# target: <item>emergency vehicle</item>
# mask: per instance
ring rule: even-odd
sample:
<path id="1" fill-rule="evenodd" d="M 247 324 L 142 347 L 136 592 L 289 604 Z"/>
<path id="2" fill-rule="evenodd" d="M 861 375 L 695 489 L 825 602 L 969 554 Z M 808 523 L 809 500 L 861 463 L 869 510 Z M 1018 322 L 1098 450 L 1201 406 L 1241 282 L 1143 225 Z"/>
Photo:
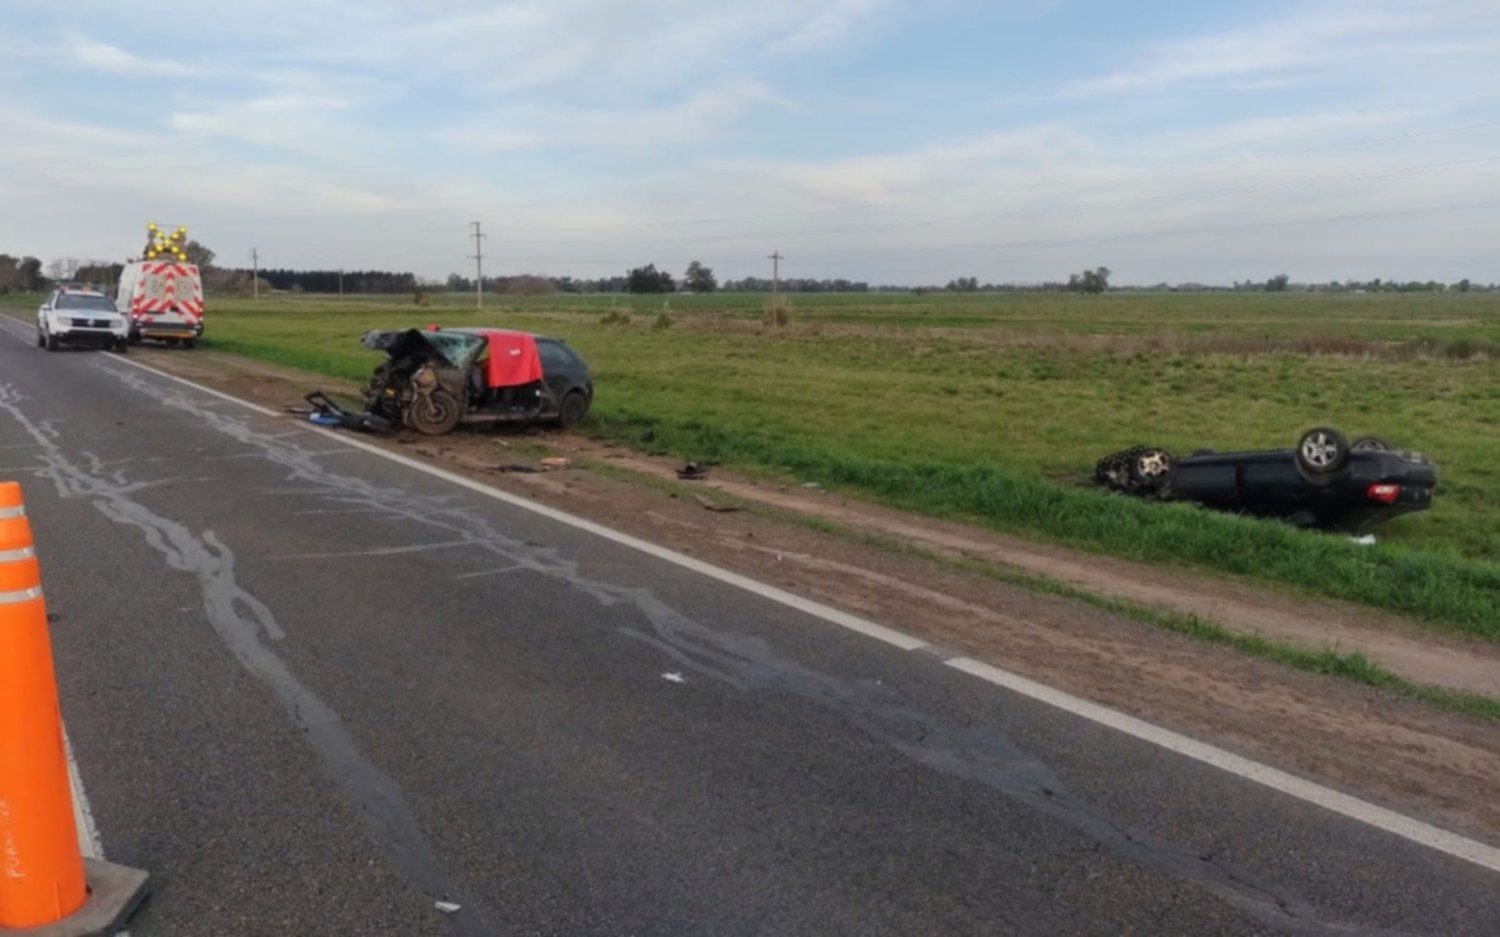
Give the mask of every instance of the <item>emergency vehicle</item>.
<path id="1" fill-rule="evenodd" d="M 203 334 L 205 308 L 200 272 L 197 265 L 171 260 L 148 260 L 125 265 L 120 277 L 117 296 L 117 306 L 130 322 L 130 342 L 151 339 L 192 348 Z"/>
<path id="2" fill-rule="evenodd" d="M 169 231 L 152 222 L 146 226 L 148 239 L 142 261 L 127 264 L 122 272 L 117 290 L 117 306 L 130 322 L 130 339 L 132 343 L 148 338 L 193 348 L 203 332 L 204 302 L 199 267 L 188 262 L 187 228 L 183 225 Z"/>

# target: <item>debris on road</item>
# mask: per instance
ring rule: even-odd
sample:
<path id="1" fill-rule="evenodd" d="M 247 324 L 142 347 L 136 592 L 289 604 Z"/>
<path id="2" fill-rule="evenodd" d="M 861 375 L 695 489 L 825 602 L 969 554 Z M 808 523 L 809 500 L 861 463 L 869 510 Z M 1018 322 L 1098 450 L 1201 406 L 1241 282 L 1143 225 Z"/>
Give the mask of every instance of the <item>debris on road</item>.
<path id="1" fill-rule="evenodd" d="M 313 407 L 307 414 L 309 421 L 319 425 L 350 429 L 363 432 L 380 433 L 394 433 L 395 427 L 390 421 L 379 415 L 368 412 L 357 413 L 346 410 L 321 391 L 313 391 L 303 398 Z"/>
<path id="2" fill-rule="evenodd" d="M 694 498 L 701 506 L 710 511 L 725 513 L 735 512 L 741 509 L 737 505 L 718 503 L 698 494 L 694 494 Z"/>
<path id="3" fill-rule="evenodd" d="M 672 672 L 670 673 L 664 673 L 661 675 L 664 680 L 679 684 L 685 684 L 686 681 L 683 675 L 679 672 Z"/>
<path id="4" fill-rule="evenodd" d="M 455 913 L 461 909 L 461 904 L 448 901 L 439 900 L 434 903 L 434 907 L 441 912 L 449 914 Z"/>
<path id="5" fill-rule="evenodd" d="M 684 467 L 677 470 L 677 477 L 682 480 L 702 480 L 708 476 L 710 467 L 716 463 L 704 461 L 687 462 Z"/>
<path id="6" fill-rule="evenodd" d="M 540 464 L 549 469 L 565 469 L 571 467 L 572 461 L 570 458 L 557 456 L 540 458 Z"/>

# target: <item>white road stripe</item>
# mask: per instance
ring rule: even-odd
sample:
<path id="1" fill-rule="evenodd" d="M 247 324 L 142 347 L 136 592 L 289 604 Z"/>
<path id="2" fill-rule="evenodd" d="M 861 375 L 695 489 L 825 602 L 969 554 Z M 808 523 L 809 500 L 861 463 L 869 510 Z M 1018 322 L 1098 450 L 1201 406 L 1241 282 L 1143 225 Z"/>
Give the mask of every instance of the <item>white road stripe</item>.
<path id="1" fill-rule="evenodd" d="M 1169 750 L 1345 816 L 1500 873 L 1500 849 L 1439 828 L 1244 757 L 1056 689 L 986 663 L 963 657 L 947 659 L 944 664 L 996 685 Z"/>
<path id="2" fill-rule="evenodd" d="M 1033 699 L 1328 810 L 1493 871 L 1500 872 L 1500 849 L 1406 816 L 1305 779 L 1052 688 L 988 664 L 958 657 L 944 661 L 947 665 Z M 491 498 L 628 547 L 907 651 L 930 647 L 928 643 L 901 632 L 575 516 L 483 484 L 360 440 L 307 424 L 306 429 Z M 268 416 L 281 416 L 278 412 L 124 357 L 112 359 Z"/>

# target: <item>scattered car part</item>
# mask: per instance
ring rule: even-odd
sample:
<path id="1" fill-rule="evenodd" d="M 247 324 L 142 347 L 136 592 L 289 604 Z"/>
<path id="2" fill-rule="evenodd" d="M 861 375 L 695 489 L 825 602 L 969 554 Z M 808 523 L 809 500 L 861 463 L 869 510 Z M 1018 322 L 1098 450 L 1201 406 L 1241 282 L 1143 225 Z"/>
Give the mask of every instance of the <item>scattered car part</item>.
<path id="1" fill-rule="evenodd" d="M 707 477 L 712 463 L 706 462 L 688 462 L 684 467 L 677 470 L 677 477 L 682 480 L 701 480 Z"/>
<path id="2" fill-rule="evenodd" d="M 379 433 L 391 433 L 395 428 L 386 418 L 367 412 L 353 412 L 343 408 L 321 391 L 314 391 L 303 397 L 313 408 L 308 414 L 309 421 L 322 425 L 345 428 L 364 432 Z"/>
<path id="3" fill-rule="evenodd" d="M 1095 465 L 1096 483 L 1130 495 L 1191 502 L 1230 512 L 1282 519 L 1299 526 L 1336 530 L 1360 537 L 1389 518 L 1429 508 L 1438 477 L 1436 466 L 1423 454 L 1400 450 L 1375 437 L 1364 437 L 1351 446 L 1341 433 L 1325 426 L 1304 432 L 1294 448 L 1221 454 L 1206 449 L 1177 460 L 1160 448 L 1139 446 L 1106 456 Z"/>

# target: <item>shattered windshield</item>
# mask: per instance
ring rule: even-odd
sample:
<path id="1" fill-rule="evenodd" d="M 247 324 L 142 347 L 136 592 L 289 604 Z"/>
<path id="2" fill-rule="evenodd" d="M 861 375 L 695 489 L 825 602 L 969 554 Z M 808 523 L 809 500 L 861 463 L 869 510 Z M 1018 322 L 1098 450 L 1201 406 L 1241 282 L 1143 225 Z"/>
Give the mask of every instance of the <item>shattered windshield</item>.
<path id="1" fill-rule="evenodd" d="M 374 331 L 366 333 L 362 338 L 362 344 L 368 348 L 387 352 L 393 358 L 401 358 L 419 354 L 436 354 L 454 367 L 465 368 L 473 362 L 485 345 L 485 340 L 482 336 L 456 331 L 423 331 L 409 329 L 401 331 Z"/>

